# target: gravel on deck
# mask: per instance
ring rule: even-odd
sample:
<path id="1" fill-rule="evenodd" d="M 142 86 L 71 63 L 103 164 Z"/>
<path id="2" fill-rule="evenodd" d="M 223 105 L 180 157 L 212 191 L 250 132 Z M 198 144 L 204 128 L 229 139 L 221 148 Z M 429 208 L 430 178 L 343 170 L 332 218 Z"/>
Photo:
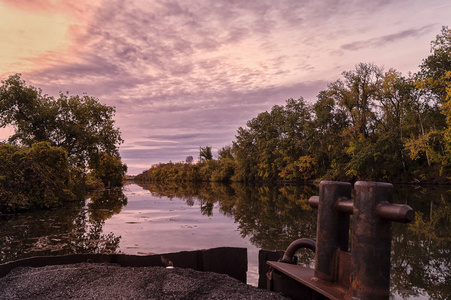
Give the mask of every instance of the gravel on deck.
<path id="1" fill-rule="evenodd" d="M 279 294 L 260 289 L 243 283 L 226 275 L 208 272 L 201 272 L 190 269 L 176 268 L 169 269 L 162 267 L 122 267 L 115 264 L 81 263 L 66 265 L 53 265 L 42 267 L 19 267 L 14 269 L 4 277 L 0 278 L 0 299 L 31 299 L 35 300 L 46 299 L 184 299 L 263 299 L 289 299 Z"/>

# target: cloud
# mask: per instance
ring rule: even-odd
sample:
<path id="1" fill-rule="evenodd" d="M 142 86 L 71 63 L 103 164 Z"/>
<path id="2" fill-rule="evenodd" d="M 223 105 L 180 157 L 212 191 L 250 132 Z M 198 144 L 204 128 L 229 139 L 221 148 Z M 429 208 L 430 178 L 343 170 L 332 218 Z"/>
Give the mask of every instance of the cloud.
<path id="1" fill-rule="evenodd" d="M 398 42 L 401 40 L 409 38 L 414 38 L 431 32 L 437 24 L 431 24 L 418 28 L 413 28 L 401 31 L 396 33 L 390 34 L 385 35 L 374 38 L 369 39 L 345 44 L 340 47 L 344 50 L 348 50 L 355 51 L 365 48 L 382 47 L 387 46 L 387 44 Z"/>
<path id="2" fill-rule="evenodd" d="M 294 34 L 296 32 L 309 34 L 304 19 L 317 17 L 326 18 L 332 9 L 350 6 L 348 1 L 329 1 L 316 3 L 299 1 L 283 1 L 275 7 L 271 1 L 248 2 L 224 1 L 210 1 L 209 6 L 202 2 L 164 2 L 110 1 L 97 10 L 92 22 L 84 30 L 74 31 L 73 63 L 65 56 L 59 61 L 47 61 L 47 68 L 42 68 L 31 75 L 46 83 L 48 89 L 57 86 L 62 90 L 82 91 L 101 97 L 114 94 L 119 98 L 125 98 L 144 93 L 154 100 L 196 93 L 200 90 L 214 92 L 231 90 L 244 92 L 259 86 L 285 81 L 289 77 L 294 78 L 294 70 L 313 71 L 312 64 L 300 55 L 297 61 L 292 56 L 279 54 L 290 50 L 302 35 Z M 278 44 L 284 32 L 292 33 L 285 42 L 287 50 Z M 343 8 L 334 12 L 341 14 Z M 298 13 L 303 16 L 302 20 L 297 17 Z"/>
<path id="3" fill-rule="evenodd" d="M 246 15 L 254 6 L 245 6 L 244 12 L 237 8 L 224 9 L 223 5 L 191 11 L 179 6 L 166 4 L 150 10 L 131 5 L 125 5 L 123 1 L 112 1 L 107 8 L 100 11 L 96 16 L 96 21 L 88 27 L 85 34 L 76 38 L 80 50 L 75 50 L 77 62 L 71 63 L 67 61 L 50 61 L 47 68 L 42 68 L 34 73 L 32 77 L 39 78 L 49 90 L 56 86 L 63 90 L 80 91 L 100 97 L 114 94 L 116 99 L 136 101 L 135 95 L 144 95 L 154 103 L 158 102 L 165 103 L 176 97 L 182 102 L 182 98 L 201 93 L 211 95 L 228 91 L 243 92 L 263 86 L 277 78 L 282 79 L 289 74 L 284 65 L 288 57 L 281 55 L 276 56 L 269 50 L 261 51 L 259 40 L 253 38 L 252 31 L 259 31 L 268 24 L 260 24 L 256 21 L 249 21 L 255 26 L 247 26 L 247 21 L 241 21 L 236 24 L 228 18 L 246 19 L 259 19 L 258 15 Z M 247 50 L 249 58 L 254 57 L 255 62 L 249 62 L 241 57 Z M 228 25 L 216 28 L 218 20 Z M 213 20 L 211 24 L 200 20 L 204 18 Z M 261 58 L 252 54 L 263 53 Z M 223 11 L 229 11 L 224 17 Z M 264 10 L 258 7 L 257 11 Z"/>

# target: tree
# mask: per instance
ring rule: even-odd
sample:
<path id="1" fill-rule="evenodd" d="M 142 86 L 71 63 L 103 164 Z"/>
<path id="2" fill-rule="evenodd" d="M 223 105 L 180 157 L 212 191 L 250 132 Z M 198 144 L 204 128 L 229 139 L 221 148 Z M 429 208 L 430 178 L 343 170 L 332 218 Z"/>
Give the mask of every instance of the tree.
<path id="1" fill-rule="evenodd" d="M 187 161 L 185 162 L 189 164 L 193 163 L 194 159 L 193 160 L 193 156 L 187 156 L 185 161 Z"/>
<path id="2" fill-rule="evenodd" d="M 87 96 L 82 97 L 76 96 L 68 97 L 60 93 L 60 97 L 57 101 L 58 110 L 57 121 L 57 125 L 53 134 L 52 142 L 57 146 L 62 147 L 67 150 L 72 164 L 78 167 L 83 168 L 87 166 L 89 160 L 100 153 L 105 153 L 111 156 L 119 157 L 118 145 L 123 143 L 119 129 L 115 128 L 113 119 L 115 112 L 115 108 L 100 103 L 97 99 Z"/>
<path id="3" fill-rule="evenodd" d="M 283 179 L 292 178 L 291 174 L 292 170 L 290 166 L 301 157 L 308 154 L 309 149 L 311 145 L 313 132 L 311 126 L 311 108 L 302 97 L 296 100 L 292 99 L 288 99 L 285 106 L 275 105 L 270 112 L 265 112 L 261 113 L 255 118 L 247 122 L 247 128 L 240 127 L 237 132 L 236 140 L 233 144 L 233 152 L 235 153 L 237 164 L 237 168 L 235 175 L 235 180 L 278 180 L 282 175 Z"/>
<path id="4" fill-rule="evenodd" d="M 375 128 L 376 115 L 373 109 L 374 102 L 380 87 L 382 80 L 382 69 L 373 64 L 369 64 L 359 63 L 353 71 L 346 71 L 342 73 L 344 80 L 338 80 L 328 86 L 328 95 L 340 106 L 344 108 L 352 125 L 350 132 L 352 138 L 358 139 L 360 134 L 367 138 L 373 133 Z"/>
<path id="5" fill-rule="evenodd" d="M 231 146 L 225 146 L 220 149 L 219 149 L 218 153 L 218 157 L 220 161 L 222 160 L 229 159 L 233 160 L 234 158 L 234 157 Z"/>
<path id="6" fill-rule="evenodd" d="M 75 199 L 73 192 L 75 189 L 70 175 L 67 154 L 62 148 L 57 147 L 53 147 L 47 142 L 40 142 L 32 145 L 32 147 L 22 147 L 6 144 L 0 144 L 0 213 L 5 212 L 9 213 L 34 208 L 48 208 L 58 206 L 64 201 Z"/>
<path id="7" fill-rule="evenodd" d="M 390 71 L 385 72 L 379 92 L 375 99 L 383 119 L 382 128 L 385 132 L 394 132 L 401 138 L 403 138 L 404 129 L 409 123 L 409 121 L 416 125 L 417 118 L 416 111 L 412 112 L 414 106 L 418 106 L 418 99 L 414 94 L 414 84 L 412 79 L 403 77 L 400 72 L 393 69 L 388 70 Z M 414 119 L 412 121 L 412 114 Z"/>
<path id="8" fill-rule="evenodd" d="M 109 154 L 105 152 L 103 152 L 92 158 L 90 162 L 90 166 L 93 170 L 92 172 L 94 176 L 100 179 L 104 185 L 108 187 L 115 186 L 122 186 L 124 176 L 127 170 L 127 166 L 123 164 L 118 156 L 114 156 Z"/>
<path id="9" fill-rule="evenodd" d="M 428 159 L 428 167 L 434 162 L 442 166 L 441 173 L 445 173 L 443 168 L 447 168 L 451 167 L 451 111 L 450 107 L 451 67 L 451 30 L 444 26 L 440 34 L 436 36 L 436 40 L 431 42 L 431 55 L 426 58 L 420 66 L 420 71 L 417 75 L 416 87 L 422 92 L 422 96 L 427 106 L 431 107 L 434 113 L 428 122 L 432 127 L 428 130 L 424 130 L 420 140 L 424 140 L 423 146 L 413 138 L 409 145 L 419 145 L 418 149 L 422 148 Z"/>
<path id="10" fill-rule="evenodd" d="M 436 100 L 442 103 L 444 102 L 447 94 L 446 88 L 447 84 L 451 81 L 450 77 L 445 74 L 451 70 L 451 29 L 445 26 L 443 26 L 440 34 L 436 36 L 436 40 L 431 42 L 431 55 L 424 59 L 420 67 L 420 71 L 417 75 L 418 79 L 418 87 L 430 92 L 435 96 Z"/>
<path id="11" fill-rule="evenodd" d="M 4 127 L 7 125 L 12 125 L 16 131 L 9 139 L 9 143 L 16 143 L 29 146 L 36 142 L 43 141 L 51 141 L 53 138 L 52 133 L 55 133 L 58 110 L 55 100 L 46 95 L 42 95 L 42 91 L 31 86 L 26 86 L 24 81 L 20 79 L 20 74 L 16 74 L 1 82 L 0 91 L 0 127 Z"/>
<path id="12" fill-rule="evenodd" d="M 204 147 L 200 147 L 200 151 L 199 155 L 200 161 L 206 161 L 211 160 L 213 159 L 212 150 L 211 146 L 208 146 Z"/>
<path id="13" fill-rule="evenodd" d="M 75 168 L 85 170 L 90 162 L 102 153 L 106 154 L 120 160 L 118 146 L 123 142 L 119 129 L 114 127 L 114 118 L 115 108 L 100 103 L 96 98 L 87 96 L 69 96 L 61 93 L 57 99 L 47 95 L 43 95 L 41 90 L 27 84 L 20 78 L 20 74 L 16 74 L 3 81 L 0 87 L 0 128 L 11 124 L 16 132 L 8 139 L 8 143 L 29 146 L 39 142 L 49 142 L 52 146 L 61 147 L 67 152 L 70 164 Z"/>
<path id="14" fill-rule="evenodd" d="M 230 146 L 226 146 L 221 148 L 218 152 L 218 164 L 216 168 L 212 173 L 211 177 L 211 181 L 230 181 L 234 175 L 236 164 L 235 160 L 234 155 Z"/>
<path id="15" fill-rule="evenodd" d="M 344 150 L 347 141 L 342 138 L 342 134 L 349 125 L 349 121 L 344 108 L 340 106 L 328 95 L 328 90 L 319 92 L 317 97 L 317 101 L 313 106 L 313 116 L 312 125 L 314 132 L 312 135 L 313 140 L 312 144 L 314 148 L 309 151 L 313 155 L 318 163 L 318 175 L 322 176 L 329 172 L 329 178 L 334 179 L 338 176 L 343 173 L 344 166 L 349 159 Z M 335 172 L 336 170 L 338 174 L 330 174 Z"/>

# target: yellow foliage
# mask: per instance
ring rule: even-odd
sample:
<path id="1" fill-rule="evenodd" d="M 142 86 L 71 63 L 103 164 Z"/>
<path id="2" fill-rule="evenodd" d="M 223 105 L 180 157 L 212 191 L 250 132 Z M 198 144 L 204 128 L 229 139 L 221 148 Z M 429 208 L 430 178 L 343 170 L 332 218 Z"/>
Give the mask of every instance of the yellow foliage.
<path id="1" fill-rule="evenodd" d="M 299 172 L 300 172 L 303 179 L 306 180 L 310 178 L 315 174 L 314 169 L 317 164 L 316 160 L 312 157 L 308 155 L 304 156 L 301 156 L 295 163 L 295 164 L 298 168 Z"/>
<path id="2" fill-rule="evenodd" d="M 419 136 L 416 138 L 412 138 L 407 140 L 404 145 L 405 149 L 407 149 L 409 153 L 410 159 L 415 160 L 419 159 L 422 153 L 426 153 L 427 149 L 427 141 L 429 137 L 429 134 L 427 134 L 423 136 Z"/>

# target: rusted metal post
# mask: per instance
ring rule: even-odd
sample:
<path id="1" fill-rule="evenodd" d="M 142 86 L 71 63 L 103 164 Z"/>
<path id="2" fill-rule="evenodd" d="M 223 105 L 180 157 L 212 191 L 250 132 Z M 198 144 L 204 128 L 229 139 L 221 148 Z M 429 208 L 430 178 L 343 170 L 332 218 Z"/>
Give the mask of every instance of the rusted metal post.
<path id="1" fill-rule="evenodd" d="M 351 195 L 351 183 L 342 182 L 322 181 L 320 184 L 318 210 L 317 233 L 315 260 L 315 277 L 320 280 L 331 282 L 335 280 L 336 274 L 335 262 L 337 259 L 337 250 L 348 251 L 349 229 L 349 216 L 339 211 L 338 207 L 340 200 L 349 199 Z"/>
<path id="2" fill-rule="evenodd" d="M 393 185 L 388 183 L 372 182 L 362 182 L 360 181 L 355 183 L 354 187 L 356 192 L 354 201 L 351 255 L 350 294 L 353 299 L 389 299 L 390 269 L 391 233 L 391 222 L 382 218 L 377 212 L 378 207 L 383 203 L 391 203 L 393 196 Z"/>

